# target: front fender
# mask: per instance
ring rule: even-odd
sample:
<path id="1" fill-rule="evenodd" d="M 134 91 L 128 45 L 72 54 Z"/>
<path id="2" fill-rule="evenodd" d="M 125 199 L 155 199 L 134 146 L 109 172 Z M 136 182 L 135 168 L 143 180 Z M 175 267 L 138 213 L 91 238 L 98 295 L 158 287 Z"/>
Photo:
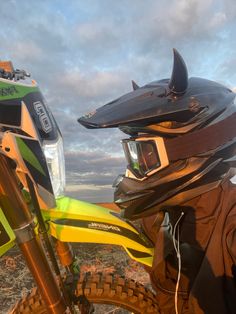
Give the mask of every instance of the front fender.
<path id="1" fill-rule="evenodd" d="M 93 243 L 118 245 L 123 247 L 132 259 L 148 266 L 152 266 L 153 256 L 153 243 L 147 238 L 145 234 L 139 232 L 132 224 L 121 217 L 118 211 L 93 204 L 87 202 L 81 201 L 67 197 L 62 197 L 57 200 L 57 207 L 50 210 L 42 210 L 44 217 L 49 223 L 51 235 L 61 241 L 68 242 Z"/>

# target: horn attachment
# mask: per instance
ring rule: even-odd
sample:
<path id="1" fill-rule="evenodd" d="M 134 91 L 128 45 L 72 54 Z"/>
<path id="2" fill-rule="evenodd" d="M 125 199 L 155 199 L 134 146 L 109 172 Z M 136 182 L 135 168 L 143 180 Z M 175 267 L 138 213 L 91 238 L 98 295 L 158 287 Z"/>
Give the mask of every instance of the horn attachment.
<path id="1" fill-rule="evenodd" d="M 174 56 L 174 60 L 172 73 L 171 78 L 169 82 L 169 87 L 172 93 L 173 92 L 175 94 L 183 94 L 186 90 L 188 86 L 188 74 L 186 65 L 182 57 L 176 49 L 173 49 Z"/>
<path id="2" fill-rule="evenodd" d="M 132 80 L 132 84 L 133 90 L 136 90 L 140 88 L 136 82 Z"/>

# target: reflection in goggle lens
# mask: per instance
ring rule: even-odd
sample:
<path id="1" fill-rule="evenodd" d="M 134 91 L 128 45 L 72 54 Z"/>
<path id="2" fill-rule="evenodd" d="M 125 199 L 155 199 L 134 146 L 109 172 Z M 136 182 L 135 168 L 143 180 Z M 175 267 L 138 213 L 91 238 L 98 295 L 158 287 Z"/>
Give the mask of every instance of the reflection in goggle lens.
<path id="1" fill-rule="evenodd" d="M 150 141 L 144 140 L 146 141 L 138 141 L 130 140 L 128 141 L 123 141 L 123 146 L 128 163 L 131 170 L 139 176 L 144 176 L 156 168 L 160 167 L 160 161 L 156 144 L 155 142 L 151 140 Z"/>

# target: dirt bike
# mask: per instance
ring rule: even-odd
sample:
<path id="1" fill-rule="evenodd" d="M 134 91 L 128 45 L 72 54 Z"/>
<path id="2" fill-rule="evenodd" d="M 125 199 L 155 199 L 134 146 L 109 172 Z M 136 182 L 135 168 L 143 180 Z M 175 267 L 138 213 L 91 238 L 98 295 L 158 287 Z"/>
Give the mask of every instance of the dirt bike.
<path id="1" fill-rule="evenodd" d="M 63 147 L 61 134 L 55 120 L 46 103 L 35 81 L 31 80 L 29 74 L 22 70 L 14 70 L 11 62 L 0 62 L 0 208 L 0 256 L 7 252 L 13 245 L 17 243 L 33 276 L 37 286 L 33 291 L 15 304 L 10 313 L 78 313 L 94 313 L 93 304 L 110 304 L 137 313 L 158 313 L 157 305 L 154 294 L 138 282 L 113 274 L 93 273 L 95 274 L 81 272 L 70 243 L 93 243 L 117 245 L 122 246 L 131 258 L 146 266 L 151 266 L 153 259 L 153 244 L 146 235 L 129 222 L 122 218 L 119 212 L 115 210 L 63 196 L 65 177 Z"/>

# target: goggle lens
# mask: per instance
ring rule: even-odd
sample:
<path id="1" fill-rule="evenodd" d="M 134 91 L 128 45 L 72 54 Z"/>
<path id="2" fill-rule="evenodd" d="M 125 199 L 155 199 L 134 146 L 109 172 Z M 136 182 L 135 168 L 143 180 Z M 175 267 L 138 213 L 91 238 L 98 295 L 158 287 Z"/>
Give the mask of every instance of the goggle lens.
<path id="1" fill-rule="evenodd" d="M 153 170 L 160 167 L 160 161 L 157 149 L 156 143 L 152 140 L 142 141 L 128 140 L 124 140 L 123 142 L 123 146 L 127 161 L 130 168 L 132 172 L 133 172 L 139 176 L 144 176 Z"/>
<path id="2" fill-rule="evenodd" d="M 127 149 L 128 161 L 131 168 L 135 171 L 141 172 L 140 171 L 139 156 L 138 150 L 138 146 L 136 142 L 135 141 L 131 141 L 127 143 Z"/>
<path id="3" fill-rule="evenodd" d="M 140 162 L 142 166 L 143 171 L 145 174 L 160 166 L 160 161 L 158 153 L 156 147 L 155 143 L 152 141 L 146 141 L 144 142 L 139 142 L 140 153 Z"/>

